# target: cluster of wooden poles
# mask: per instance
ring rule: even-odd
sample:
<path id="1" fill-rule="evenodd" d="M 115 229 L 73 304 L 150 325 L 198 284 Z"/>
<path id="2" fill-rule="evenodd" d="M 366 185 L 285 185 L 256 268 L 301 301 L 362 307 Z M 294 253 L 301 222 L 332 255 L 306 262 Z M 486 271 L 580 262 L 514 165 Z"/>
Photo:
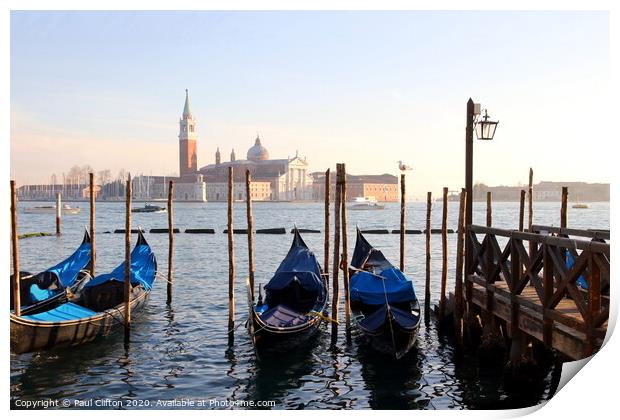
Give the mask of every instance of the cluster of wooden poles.
<path id="1" fill-rule="evenodd" d="M 124 305 L 124 324 L 126 341 L 130 338 L 131 324 L 131 307 L 130 303 L 131 295 L 130 269 L 131 265 L 131 206 L 132 198 L 131 175 L 129 175 L 126 184 L 125 241 Z M 12 291 L 14 299 L 15 315 L 20 317 L 21 313 L 19 248 L 17 226 L 17 206 L 16 183 L 12 179 L 10 183 L 11 195 L 11 236 L 13 272 L 12 281 Z M 173 181 L 169 181 L 168 194 L 169 253 L 167 284 L 167 304 L 171 304 L 172 298 L 173 266 Z M 90 172 L 89 178 L 90 212 L 90 227 L 91 259 L 88 271 L 91 277 L 95 277 L 96 255 L 95 214 L 95 199 L 94 174 Z M 60 195 L 58 193 L 56 203 L 56 234 L 61 236 L 61 204 Z"/>

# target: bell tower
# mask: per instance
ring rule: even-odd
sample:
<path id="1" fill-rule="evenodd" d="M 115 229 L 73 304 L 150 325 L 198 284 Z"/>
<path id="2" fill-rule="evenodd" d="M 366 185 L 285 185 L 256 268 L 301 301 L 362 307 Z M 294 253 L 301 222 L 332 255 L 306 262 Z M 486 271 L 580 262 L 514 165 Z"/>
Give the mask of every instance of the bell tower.
<path id="1" fill-rule="evenodd" d="M 186 97 L 182 117 L 179 122 L 180 127 L 179 136 L 179 149 L 180 169 L 179 174 L 181 178 L 188 175 L 194 175 L 197 171 L 197 150 L 196 143 L 197 139 L 196 130 L 196 122 L 192 115 L 189 100 L 188 91 L 186 88 Z"/>

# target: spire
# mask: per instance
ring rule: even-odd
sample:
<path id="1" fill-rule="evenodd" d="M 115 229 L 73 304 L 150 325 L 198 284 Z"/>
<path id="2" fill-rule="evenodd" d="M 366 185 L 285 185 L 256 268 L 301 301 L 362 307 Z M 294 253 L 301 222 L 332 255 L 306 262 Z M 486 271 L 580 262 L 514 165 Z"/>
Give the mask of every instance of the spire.
<path id="1" fill-rule="evenodd" d="M 257 136 L 255 140 L 255 145 L 256 145 L 260 146 L 261 144 L 260 138 L 258 133 L 257 131 Z"/>
<path id="2" fill-rule="evenodd" d="M 232 162 L 236 161 L 236 157 L 235 154 L 234 149 L 233 147 L 231 154 L 231 159 L 230 157 L 231 162 Z"/>
<path id="3" fill-rule="evenodd" d="M 192 117 L 192 115 L 190 107 L 188 92 L 188 89 L 185 89 L 186 95 L 183 113 L 183 118 L 190 117 Z"/>

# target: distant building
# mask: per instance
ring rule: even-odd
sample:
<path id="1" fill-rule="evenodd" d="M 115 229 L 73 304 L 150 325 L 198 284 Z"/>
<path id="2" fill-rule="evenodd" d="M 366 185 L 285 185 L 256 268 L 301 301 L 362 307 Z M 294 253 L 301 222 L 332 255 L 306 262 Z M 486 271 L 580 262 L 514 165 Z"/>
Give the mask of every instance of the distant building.
<path id="1" fill-rule="evenodd" d="M 228 182 L 214 182 L 207 184 L 207 197 L 208 201 L 228 201 Z M 253 201 L 266 201 L 270 200 L 271 194 L 271 185 L 269 182 L 257 181 L 252 181 L 250 188 L 250 193 Z M 233 184 L 233 200 L 240 201 L 246 201 L 246 187 L 245 180 L 241 181 L 237 179 Z"/>
<path id="2" fill-rule="evenodd" d="M 399 182 L 398 177 L 389 174 L 375 175 L 354 175 L 346 174 L 347 190 L 346 200 L 351 201 L 358 197 L 375 197 L 377 201 L 386 202 L 396 202 L 400 200 L 399 189 Z M 313 186 L 313 199 L 319 201 L 324 199 L 325 189 L 325 174 L 321 172 L 311 173 L 314 181 Z M 329 180 L 331 184 L 330 193 L 332 200 L 334 195 L 336 181 L 334 173 Z"/>
<path id="3" fill-rule="evenodd" d="M 308 174 L 308 165 L 307 160 L 296 155 L 292 158 L 280 159 L 271 159 L 268 150 L 262 145 L 260 137 L 257 135 L 253 146 L 249 148 L 245 160 L 237 160 L 233 148 L 229 162 L 221 162 L 219 147 L 215 155 L 215 163 L 200 168 L 199 172 L 204 175 L 207 185 L 227 183 L 229 166 L 233 168 L 233 172 L 236 182 L 244 182 L 246 169 L 250 171 L 252 182 L 257 184 L 262 183 L 260 188 L 252 198 L 258 200 L 290 201 L 299 200 L 312 200 L 312 179 Z M 220 191 L 219 187 L 208 187 L 208 199 L 211 200 L 216 191 Z M 265 196 L 263 186 L 268 183 L 270 187 L 269 195 Z"/>

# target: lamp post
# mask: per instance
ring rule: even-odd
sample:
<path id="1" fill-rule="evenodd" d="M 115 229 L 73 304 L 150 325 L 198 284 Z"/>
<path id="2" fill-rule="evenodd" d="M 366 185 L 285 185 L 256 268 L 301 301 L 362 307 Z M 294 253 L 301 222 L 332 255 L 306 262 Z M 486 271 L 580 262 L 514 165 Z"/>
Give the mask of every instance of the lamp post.
<path id="1" fill-rule="evenodd" d="M 465 218 L 465 223 L 466 229 L 472 224 L 473 190 L 473 139 L 474 129 L 479 140 L 492 140 L 494 136 L 498 121 L 490 121 L 486 109 L 484 117 L 480 120 L 478 120 L 480 113 L 480 104 L 475 104 L 470 97 L 467 103 L 466 139 L 466 165 L 465 176 L 467 196 Z M 472 254 L 470 241 L 466 237 L 465 244 L 465 274 L 471 273 Z"/>

